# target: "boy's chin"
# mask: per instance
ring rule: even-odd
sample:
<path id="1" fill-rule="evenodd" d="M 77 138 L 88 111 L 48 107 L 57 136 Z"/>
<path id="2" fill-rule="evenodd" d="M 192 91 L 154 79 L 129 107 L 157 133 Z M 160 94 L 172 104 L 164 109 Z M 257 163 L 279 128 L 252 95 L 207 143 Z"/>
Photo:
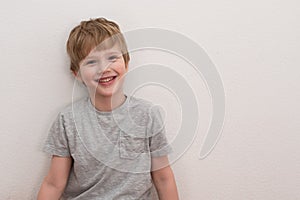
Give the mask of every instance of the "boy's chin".
<path id="1" fill-rule="evenodd" d="M 110 91 L 106 92 L 97 92 L 97 91 L 91 95 L 94 97 L 99 98 L 111 98 L 116 97 L 119 95 L 115 92 Z"/>

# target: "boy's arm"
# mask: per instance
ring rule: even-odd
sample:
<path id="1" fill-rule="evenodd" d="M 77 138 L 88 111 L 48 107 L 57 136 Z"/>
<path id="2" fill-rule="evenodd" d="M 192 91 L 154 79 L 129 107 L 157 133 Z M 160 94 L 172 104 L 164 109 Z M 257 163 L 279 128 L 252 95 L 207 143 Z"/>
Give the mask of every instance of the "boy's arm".
<path id="1" fill-rule="evenodd" d="M 151 165 L 152 170 L 151 175 L 159 197 L 159 200 L 177 200 L 179 199 L 176 185 L 174 176 L 171 168 L 169 164 L 168 157 L 166 156 L 162 156 L 160 157 L 152 157 L 151 160 L 152 164 Z"/>
<path id="2" fill-rule="evenodd" d="M 48 174 L 44 179 L 37 197 L 38 200 L 59 200 L 68 180 L 70 170 L 72 163 L 72 158 L 70 157 L 61 157 L 53 155 L 52 157 L 51 164 Z"/>

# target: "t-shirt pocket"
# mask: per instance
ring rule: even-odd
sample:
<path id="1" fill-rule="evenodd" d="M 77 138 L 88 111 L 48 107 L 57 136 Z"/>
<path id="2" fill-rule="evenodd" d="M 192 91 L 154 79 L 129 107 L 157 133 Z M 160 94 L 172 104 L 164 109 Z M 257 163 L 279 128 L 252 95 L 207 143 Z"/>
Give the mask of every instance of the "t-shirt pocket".
<path id="1" fill-rule="evenodd" d="M 142 137 L 142 133 L 141 135 L 126 133 L 124 131 L 120 130 L 120 135 L 119 150 L 120 156 L 121 158 L 130 159 L 134 159 L 138 157 L 142 154 L 149 153 L 149 149 L 148 140 L 146 137 Z"/>

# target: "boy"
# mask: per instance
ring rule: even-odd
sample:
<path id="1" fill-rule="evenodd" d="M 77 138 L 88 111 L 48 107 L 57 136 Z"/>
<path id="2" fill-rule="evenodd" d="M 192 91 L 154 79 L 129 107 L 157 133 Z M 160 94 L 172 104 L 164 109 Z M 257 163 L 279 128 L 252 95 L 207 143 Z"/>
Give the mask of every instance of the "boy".
<path id="1" fill-rule="evenodd" d="M 129 56 L 124 38 L 117 24 L 103 18 L 98 18 L 83 22 L 71 31 L 67 44 L 67 49 L 71 62 L 71 70 L 75 77 L 86 86 L 89 96 L 73 103 L 60 112 L 52 125 L 43 150 L 52 155 L 51 165 L 49 171 L 42 184 L 38 196 L 39 200 L 55 199 L 90 200 L 102 199 L 109 200 L 137 199 L 148 200 L 158 196 L 160 200 L 178 200 L 178 195 L 173 172 L 169 165 L 167 156 L 172 150 L 166 139 L 161 115 L 151 102 L 124 94 L 123 87 L 124 77 L 128 69 Z"/>

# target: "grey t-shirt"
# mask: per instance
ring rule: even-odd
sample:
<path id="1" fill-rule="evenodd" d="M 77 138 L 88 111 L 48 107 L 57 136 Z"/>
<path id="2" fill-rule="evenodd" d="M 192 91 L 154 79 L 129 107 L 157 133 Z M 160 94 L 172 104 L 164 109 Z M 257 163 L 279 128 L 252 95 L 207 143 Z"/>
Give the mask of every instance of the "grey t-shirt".
<path id="1" fill-rule="evenodd" d="M 148 200 L 157 199 L 156 191 L 151 178 L 151 157 L 164 156 L 172 152 L 172 148 L 168 143 L 165 132 L 162 116 L 157 106 L 146 100 L 139 98 L 125 95 L 126 99 L 124 103 L 110 112 L 104 112 L 95 109 L 89 97 L 83 98 L 69 105 L 58 114 L 49 131 L 43 150 L 51 155 L 55 155 L 65 157 L 71 156 L 74 161 L 71 168 L 67 185 L 61 199 L 70 200 L 137 200 L 137 199 Z"/>

